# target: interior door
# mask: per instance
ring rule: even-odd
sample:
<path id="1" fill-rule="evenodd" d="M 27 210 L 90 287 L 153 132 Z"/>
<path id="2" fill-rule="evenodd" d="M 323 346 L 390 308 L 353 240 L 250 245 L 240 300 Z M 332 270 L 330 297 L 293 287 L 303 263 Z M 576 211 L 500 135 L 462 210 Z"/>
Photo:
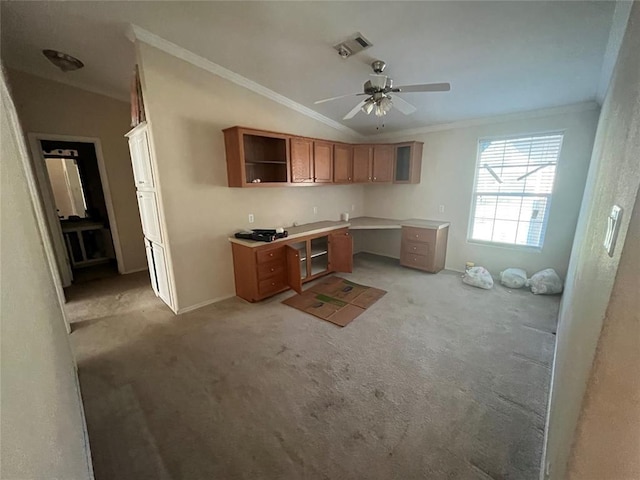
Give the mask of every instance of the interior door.
<path id="1" fill-rule="evenodd" d="M 365 183 L 371 181 L 371 146 L 367 145 L 357 145 L 353 147 L 353 183 Z"/>
<path id="2" fill-rule="evenodd" d="M 373 152 L 373 177 L 372 181 L 381 183 L 392 182 L 393 178 L 393 171 L 394 149 L 392 145 L 375 145 Z"/>
<path id="3" fill-rule="evenodd" d="M 313 178 L 314 174 L 313 169 L 313 141 L 308 139 L 293 137 L 290 142 L 291 180 L 293 182 L 313 182 Z"/>
<path id="4" fill-rule="evenodd" d="M 349 145 L 336 144 L 334 147 L 334 183 L 351 183 L 353 175 L 353 148 Z"/>
<path id="5" fill-rule="evenodd" d="M 333 183 L 333 147 L 332 143 L 315 141 L 314 144 L 314 181 L 317 183 Z"/>
<path id="6" fill-rule="evenodd" d="M 287 283 L 289 287 L 298 293 L 302 293 L 302 281 L 300 271 L 300 251 L 289 245 L 285 246 L 286 257 L 287 279 Z"/>
<path id="7" fill-rule="evenodd" d="M 337 272 L 352 272 L 353 268 L 353 237 L 347 232 L 335 233 L 329 235 L 329 270 Z"/>

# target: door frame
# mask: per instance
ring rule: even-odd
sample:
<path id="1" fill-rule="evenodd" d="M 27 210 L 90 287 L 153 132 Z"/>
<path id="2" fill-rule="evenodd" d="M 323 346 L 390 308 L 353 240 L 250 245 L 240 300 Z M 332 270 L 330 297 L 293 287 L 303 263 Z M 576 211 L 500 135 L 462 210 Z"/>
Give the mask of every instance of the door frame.
<path id="1" fill-rule="evenodd" d="M 67 270 L 60 271 L 61 280 L 64 287 L 70 285 L 72 277 L 70 264 L 60 224 L 55 207 L 55 203 L 40 141 L 56 141 L 88 143 L 93 144 L 98 165 L 100 179 L 103 191 L 111 235 L 115 253 L 118 271 L 121 275 L 125 273 L 123 258 L 118 228 L 112 201 L 110 188 L 101 145 L 101 140 L 96 137 L 40 133 L 31 132 L 27 134 L 39 187 L 39 191 L 44 209 L 53 230 L 52 235 L 53 246 L 60 266 L 60 260 L 64 260 Z M 59 257 L 64 254 L 64 259 Z"/>

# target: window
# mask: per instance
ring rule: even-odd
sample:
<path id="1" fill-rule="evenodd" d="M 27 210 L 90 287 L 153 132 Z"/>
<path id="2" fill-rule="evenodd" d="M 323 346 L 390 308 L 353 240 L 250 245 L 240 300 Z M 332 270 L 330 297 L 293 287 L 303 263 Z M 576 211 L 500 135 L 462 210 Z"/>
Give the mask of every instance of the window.
<path id="1" fill-rule="evenodd" d="M 557 165 L 563 138 L 561 133 L 532 135 L 517 138 L 483 139 L 479 140 L 472 210 L 469 232 L 469 240 L 474 241 L 541 248 L 543 244 Z"/>

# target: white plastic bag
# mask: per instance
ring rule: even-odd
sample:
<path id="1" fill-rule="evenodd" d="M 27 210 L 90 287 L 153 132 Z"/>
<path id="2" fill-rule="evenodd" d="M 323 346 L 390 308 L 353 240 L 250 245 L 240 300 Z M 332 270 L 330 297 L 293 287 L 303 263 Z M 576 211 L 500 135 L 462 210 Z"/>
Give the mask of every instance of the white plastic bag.
<path id="1" fill-rule="evenodd" d="M 472 267 L 467 270 L 462 280 L 466 284 L 476 287 L 486 289 L 491 289 L 493 286 L 493 280 L 490 273 L 483 267 L 480 266 L 476 267 Z"/>
<path id="2" fill-rule="evenodd" d="M 526 285 L 527 279 L 527 273 L 525 270 L 518 268 L 508 268 L 501 272 L 500 278 L 501 284 L 508 288 L 517 289 L 521 288 Z"/>
<path id="3" fill-rule="evenodd" d="M 530 286 L 532 294 L 557 294 L 562 292 L 563 288 L 563 282 L 553 268 L 549 268 L 536 273 L 528 280 L 527 285 Z"/>

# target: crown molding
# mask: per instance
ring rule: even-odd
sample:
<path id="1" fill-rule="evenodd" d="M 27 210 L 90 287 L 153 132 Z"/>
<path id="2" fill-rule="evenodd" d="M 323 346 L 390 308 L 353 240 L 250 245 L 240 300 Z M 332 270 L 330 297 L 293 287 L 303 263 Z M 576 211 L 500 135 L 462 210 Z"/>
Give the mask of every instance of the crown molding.
<path id="1" fill-rule="evenodd" d="M 584 102 L 556 107 L 506 114 L 463 120 L 449 123 L 437 124 L 411 129 L 401 130 L 387 133 L 375 134 L 365 137 L 370 140 L 382 140 L 393 139 L 435 132 L 483 125 L 509 122 L 527 119 L 587 111 L 592 110 L 599 109 L 600 105 L 594 101 Z"/>
<path id="2" fill-rule="evenodd" d="M 128 31 L 126 35 L 129 40 L 142 42 L 209 72 L 250 90 L 271 100 L 325 124 L 333 128 L 356 138 L 364 138 L 364 136 L 348 127 L 276 92 L 228 69 L 158 36 L 134 24 L 130 24 Z"/>

